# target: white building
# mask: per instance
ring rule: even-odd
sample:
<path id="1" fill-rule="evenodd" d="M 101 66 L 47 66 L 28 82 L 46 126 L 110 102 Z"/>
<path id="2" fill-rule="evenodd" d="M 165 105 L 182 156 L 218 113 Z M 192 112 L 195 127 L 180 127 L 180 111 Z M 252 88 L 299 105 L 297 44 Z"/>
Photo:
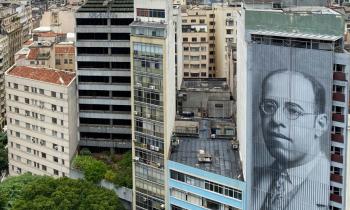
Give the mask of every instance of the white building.
<path id="1" fill-rule="evenodd" d="M 68 176 L 70 171 L 70 164 L 76 150 L 78 144 L 77 137 L 77 112 L 75 74 L 70 72 L 44 68 L 24 67 L 25 66 L 14 67 L 9 68 L 5 74 L 6 92 L 7 104 L 6 104 L 8 128 L 8 135 L 9 171 L 10 175 L 21 174 L 27 172 L 39 175 L 60 176 Z"/>

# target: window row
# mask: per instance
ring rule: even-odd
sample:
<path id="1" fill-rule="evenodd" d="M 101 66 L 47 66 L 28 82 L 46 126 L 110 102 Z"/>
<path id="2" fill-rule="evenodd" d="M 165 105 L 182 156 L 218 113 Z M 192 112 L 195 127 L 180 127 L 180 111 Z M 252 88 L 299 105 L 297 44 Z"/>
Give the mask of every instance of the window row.
<path id="1" fill-rule="evenodd" d="M 242 191 L 231 187 L 226 186 L 202 179 L 195 177 L 179 172 L 172 170 L 170 170 L 170 177 L 178 181 L 184 182 L 191 185 L 205 189 L 214 192 L 230 197 L 240 200 L 242 200 Z"/>
<path id="2" fill-rule="evenodd" d="M 64 107 L 63 106 L 59 106 L 55 104 L 51 104 L 51 107 L 49 103 L 45 103 L 44 101 L 33 99 L 27 98 L 23 98 L 23 101 L 19 96 L 15 95 L 8 94 L 8 98 L 9 100 L 13 100 L 19 102 L 25 103 L 31 105 L 36 106 L 42 109 L 46 108 L 47 109 L 51 109 L 53 111 L 58 111 L 62 112 L 64 111 Z M 11 110 L 11 107 L 10 108 Z"/>
<path id="3" fill-rule="evenodd" d="M 22 90 L 26 92 L 38 93 L 42 95 L 45 95 L 57 98 L 59 98 L 63 99 L 63 93 L 61 93 L 53 91 L 45 90 L 41 88 L 31 87 L 26 85 L 20 85 L 16 83 L 14 83 L 8 82 L 7 86 L 10 88 L 12 87 L 14 89 Z M 19 87 L 21 86 L 21 88 Z"/>

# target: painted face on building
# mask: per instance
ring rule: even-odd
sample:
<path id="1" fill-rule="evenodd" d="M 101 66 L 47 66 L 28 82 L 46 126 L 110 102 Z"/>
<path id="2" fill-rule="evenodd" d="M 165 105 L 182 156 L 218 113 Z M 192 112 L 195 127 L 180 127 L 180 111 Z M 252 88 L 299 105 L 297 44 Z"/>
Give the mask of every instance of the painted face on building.
<path id="1" fill-rule="evenodd" d="M 315 94 L 316 87 L 319 83 L 311 80 L 313 78 L 305 76 L 301 73 L 284 70 L 277 70 L 266 77 L 263 83 L 262 96 L 260 106 L 261 124 L 265 145 L 271 156 L 282 165 L 288 168 L 294 167 L 305 164 L 313 159 L 321 150 L 321 136 L 327 129 L 327 117 L 324 113 L 324 108 L 320 109 L 320 100 L 324 100 L 324 97 L 320 99 Z"/>

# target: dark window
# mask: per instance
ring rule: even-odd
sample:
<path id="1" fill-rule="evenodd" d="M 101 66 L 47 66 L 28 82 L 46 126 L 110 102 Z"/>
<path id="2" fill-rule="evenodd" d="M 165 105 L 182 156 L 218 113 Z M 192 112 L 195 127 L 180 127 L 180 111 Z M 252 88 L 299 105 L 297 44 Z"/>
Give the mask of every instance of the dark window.
<path id="1" fill-rule="evenodd" d="M 130 63 L 128 62 L 112 62 L 112 68 L 121 69 L 130 69 Z"/>
<path id="2" fill-rule="evenodd" d="M 114 54 L 130 54 L 130 49 L 129 48 L 125 48 L 119 47 L 121 48 L 111 48 L 111 53 Z"/>
<path id="3" fill-rule="evenodd" d="M 110 67 L 110 63 L 108 62 L 77 62 L 78 68 L 108 68 Z"/>
<path id="4" fill-rule="evenodd" d="M 102 47 L 78 47 L 77 49 L 77 53 L 78 55 L 83 54 L 108 54 L 108 48 Z"/>
<path id="5" fill-rule="evenodd" d="M 80 123 L 83 124 L 91 124 L 106 125 L 110 125 L 110 119 L 106 119 L 98 118 L 99 119 L 91 118 L 80 118 Z"/>
<path id="6" fill-rule="evenodd" d="M 111 19 L 111 25 L 128 25 L 132 23 L 133 21 L 133 19 L 131 18 L 115 18 Z"/>
<path id="7" fill-rule="evenodd" d="M 108 105 L 103 105 L 87 104 L 79 104 L 79 109 L 82 110 L 95 110 L 104 111 L 108 111 L 110 106 Z"/>
<path id="8" fill-rule="evenodd" d="M 112 83 L 130 83 L 130 77 L 124 77 L 112 76 Z"/>
<path id="9" fill-rule="evenodd" d="M 111 40 L 130 40 L 130 34 L 128 33 L 111 33 Z"/>
<path id="10" fill-rule="evenodd" d="M 103 19 L 101 18 L 97 19 L 91 18 L 77 18 L 76 21 L 76 25 L 107 25 L 107 19 Z"/>
<path id="11" fill-rule="evenodd" d="M 79 96 L 83 97 L 86 96 L 104 97 L 109 97 L 109 91 L 95 90 L 79 90 Z"/>
<path id="12" fill-rule="evenodd" d="M 108 34 L 106 33 L 77 33 L 77 40 L 108 40 Z"/>
<path id="13" fill-rule="evenodd" d="M 109 83 L 109 77 L 107 76 L 79 76 L 78 79 L 79 77 L 79 82 L 94 82 L 105 83 Z"/>
<path id="14" fill-rule="evenodd" d="M 113 91 L 112 94 L 113 97 L 131 97 L 131 92 L 129 91 Z"/>

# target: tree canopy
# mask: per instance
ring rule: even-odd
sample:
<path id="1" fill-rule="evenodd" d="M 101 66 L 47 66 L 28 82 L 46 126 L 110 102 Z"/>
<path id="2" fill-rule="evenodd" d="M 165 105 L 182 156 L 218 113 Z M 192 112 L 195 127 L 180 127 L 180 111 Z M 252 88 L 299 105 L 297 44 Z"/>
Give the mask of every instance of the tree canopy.
<path id="1" fill-rule="evenodd" d="M 7 145 L 7 137 L 6 133 L 0 133 L 0 171 L 8 169 L 8 153 L 6 148 L 5 150 L 5 146 Z"/>
<path id="2" fill-rule="evenodd" d="M 67 178 L 62 178 L 56 179 L 46 176 L 33 176 L 29 174 L 25 174 L 17 177 L 11 177 L 0 184 L 0 205 L 0 209 L 17 210 L 48 210 L 46 209 L 55 210 L 106 210 L 124 209 L 115 193 L 114 192 L 97 186 L 90 182 L 83 180 L 75 180 Z"/>

